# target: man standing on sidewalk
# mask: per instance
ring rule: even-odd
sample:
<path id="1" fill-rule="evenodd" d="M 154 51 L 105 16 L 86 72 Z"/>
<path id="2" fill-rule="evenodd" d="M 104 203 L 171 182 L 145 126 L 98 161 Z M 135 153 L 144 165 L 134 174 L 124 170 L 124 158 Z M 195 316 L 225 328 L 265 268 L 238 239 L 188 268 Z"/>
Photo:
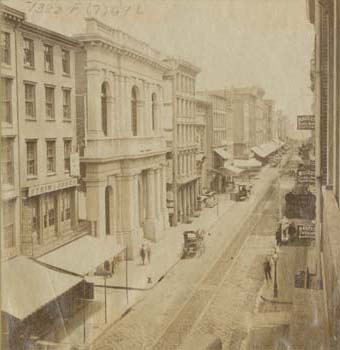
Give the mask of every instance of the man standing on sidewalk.
<path id="1" fill-rule="evenodd" d="M 146 247 L 146 250 L 148 261 L 149 264 L 151 261 L 151 248 L 149 242 Z"/>
<path id="2" fill-rule="evenodd" d="M 270 279 L 271 281 L 271 266 L 270 262 L 268 258 L 266 258 L 263 265 L 264 265 L 264 270 L 265 276 L 267 283 Z"/>

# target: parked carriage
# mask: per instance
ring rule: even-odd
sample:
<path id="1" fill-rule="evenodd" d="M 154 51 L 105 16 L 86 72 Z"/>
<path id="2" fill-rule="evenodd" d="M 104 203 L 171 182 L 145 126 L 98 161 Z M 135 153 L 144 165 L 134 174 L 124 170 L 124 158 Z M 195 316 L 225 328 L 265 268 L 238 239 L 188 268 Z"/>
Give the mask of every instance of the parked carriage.
<path id="1" fill-rule="evenodd" d="M 196 254 L 202 255 L 205 249 L 204 241 L 204 237 L 205 233 L 203 230 L 187 230 L 189 231 L 184 231 L 183 235 L 184 237 L 184 244 L 182 254 L 182 258 L 187 258 L 185 257 L 191 256 L 198 255 Z"/>

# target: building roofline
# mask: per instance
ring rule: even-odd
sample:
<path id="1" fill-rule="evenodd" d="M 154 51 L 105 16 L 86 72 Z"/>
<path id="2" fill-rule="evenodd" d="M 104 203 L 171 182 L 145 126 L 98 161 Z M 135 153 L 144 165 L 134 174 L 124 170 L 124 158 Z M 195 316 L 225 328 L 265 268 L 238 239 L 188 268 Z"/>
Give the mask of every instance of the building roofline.
<path id="1" fill-rule="evenodd" d="M 16 9 L 3 4 L 0 4 L 1 14 L 7 19 L 13 20 L 17 22 L 21 22 L 25 20 L 26 18 L 26 17 L 25 13 Z"/>
<path id="2" fill-rule="evenodd" d="M 173 68 L 178 69 L 179 67 L 183 67 L 190 70 L 191 71 L 196 75 L 201 72 L 201 69 L 188 61 L 185 60 L 179 57 L 169 56 L 170 57 L 166 57 L 163 61 L 173 66 Z"/>

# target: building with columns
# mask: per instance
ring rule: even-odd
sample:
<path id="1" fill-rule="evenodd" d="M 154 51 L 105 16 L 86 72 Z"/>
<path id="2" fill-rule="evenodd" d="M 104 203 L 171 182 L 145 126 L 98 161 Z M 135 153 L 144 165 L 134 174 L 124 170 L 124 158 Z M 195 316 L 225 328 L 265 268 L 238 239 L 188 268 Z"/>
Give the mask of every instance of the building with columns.
<path id="1" fill-rule="evenodd" d="M 165 128 L 167 132 L 167 140 L 171 150 L 171 162 L 169 162 L 171 177 L 171 183 L 168 183 L 168 191 L 172 193 L 173 203 L 173 208 L 170 219 L 172 225 L 176 226 L 178 222 L 186 222 L 196 209 L 199 181 L 200 176 L 196 164 L 196 159 L 199 146 L 196 134 L 195 105 L 195 81 L 200 69 L 192 64 L 181 59 L 175 58 L 169 58 L 163 61 L 170 67 L 164 76 L 164 86 Z"/>
<path id="2" fill-rule="evenodd" d="M 162 86 L 163 74 L 169 69 L 168 64 L 162 61 L 160 53 L 142 42 L 119 30 L 114 29 L 93 18 L 87 18 L 86 23 L 86 32 L 75 36 L 81 44 L 76 56 L 76 81 L 78 121 L 78 140 L 81 145 L 81 170 L 86 189 L 87 218 L 91 222 L 93 235 L 100 237 L 111 235 L 115 237 L 118 244 L 127 246 L 130 258 L 135 256 L 143 239 L 155 241 L 159 239 L 163 231 L 168 225 L 168 214 L 166 206 L 166 146 L 163 134 L 163 90 Z"/>

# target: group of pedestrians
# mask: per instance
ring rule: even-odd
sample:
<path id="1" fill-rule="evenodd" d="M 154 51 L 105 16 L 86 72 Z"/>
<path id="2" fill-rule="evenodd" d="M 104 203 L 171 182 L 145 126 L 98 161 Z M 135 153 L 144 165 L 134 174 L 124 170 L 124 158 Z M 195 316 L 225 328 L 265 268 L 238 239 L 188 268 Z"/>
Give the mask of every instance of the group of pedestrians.
<path id="1" fill-rule="evenodd" d="M 149 264 L 151 261 L 151 248 L 149 243 L 143 243 L 140 250 L 140 254 L 143 266 L 144 264 L 145 266 L 146 259 L 146 257 Z"/>

